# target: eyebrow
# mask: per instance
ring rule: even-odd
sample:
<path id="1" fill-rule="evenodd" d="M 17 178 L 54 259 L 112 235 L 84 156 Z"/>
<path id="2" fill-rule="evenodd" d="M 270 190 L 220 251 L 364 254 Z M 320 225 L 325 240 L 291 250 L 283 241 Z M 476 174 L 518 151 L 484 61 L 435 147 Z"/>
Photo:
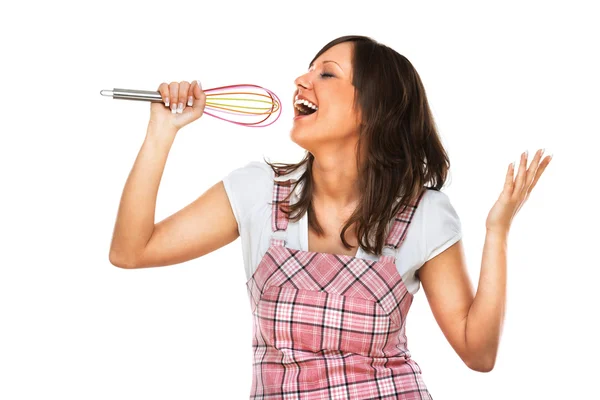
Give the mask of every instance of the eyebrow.
<path id="1" fill-rule="evenodd" d="M 326 60 L 322 62 L 322 64 L 329 63 L 329 62 L 334 63 L 337 65 L 338 65 L 339 68 L 343 70 L 340 65 L 336 62 L 332 60 Z M 314 63 L 311 63 L 309 67 L 309 70 L 313 65 Z"/>

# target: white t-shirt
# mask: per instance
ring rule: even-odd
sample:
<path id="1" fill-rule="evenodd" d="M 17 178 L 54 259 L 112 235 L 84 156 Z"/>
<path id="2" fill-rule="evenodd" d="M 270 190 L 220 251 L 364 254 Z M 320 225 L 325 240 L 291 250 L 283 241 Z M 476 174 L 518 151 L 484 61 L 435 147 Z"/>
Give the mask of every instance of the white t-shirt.
<path id="1" fill-rule="evenodd" d="M 273 169 L 263 161 L 253 161 L 242 167 L 234 170 L 222 179 L 236 219 L 241 239 L 246 281 L 251 278 L 270 245 L 272 233 L 272 209 L 273 191 L 273 180 L 297 179 L 306 170 L 304 166 L 291 173 L 276 178 Z M 414 295 L 420 289 L 420 282 L 415 273 L 425 262 L 442 252 L 460 239 L 462 235 L 460 220 L 446 193 L 427 189 L 416 210 L 406 233 L 405 239 L 396 252 L 396 264 L 407 290 Z M 306 212 L 298 222 L 289 221 L 286 238 L 286 247 L 300 250 L 308 251 L 308 220 Z M 378 256 L 367 253 L 360 247 L 355 257 L 374 261 L 378 260 Z M 303 183 L 298 183 L 290 199 L 290 204 L 296 203 Z"/>

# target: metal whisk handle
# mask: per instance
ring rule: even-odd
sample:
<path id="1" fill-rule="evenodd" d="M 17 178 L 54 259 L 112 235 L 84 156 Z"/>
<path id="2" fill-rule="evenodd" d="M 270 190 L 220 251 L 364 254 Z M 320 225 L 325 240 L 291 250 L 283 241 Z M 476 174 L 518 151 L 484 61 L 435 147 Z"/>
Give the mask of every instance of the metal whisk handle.
<path id="1" fill-rule="evenodd" d="M 129 89 L 115 88 L 112 90 L 101 90 L 100 94 L 104 96 L 111 96 L 115 99 L 140 100 L 141 101 L 162 102 L 162 98 L 159 91 L 150 91 Z"/>

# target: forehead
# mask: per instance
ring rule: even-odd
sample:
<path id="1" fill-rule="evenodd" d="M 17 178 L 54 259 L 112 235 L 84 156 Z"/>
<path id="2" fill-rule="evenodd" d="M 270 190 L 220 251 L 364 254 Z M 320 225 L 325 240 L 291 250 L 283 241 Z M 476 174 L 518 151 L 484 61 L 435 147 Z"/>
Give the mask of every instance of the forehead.
<path id="1" fill-rule="evenodd" d="M 345 43 L 340 43 L 330 48 L 318 57 L 311 65 L 319 64 L 325 61 L 329 60 L 334 61 L 339 64 L 344 71 L 347 72 L 351 70 L 352 52 L 353 44 L 350 42 L 343 42 Z"/>

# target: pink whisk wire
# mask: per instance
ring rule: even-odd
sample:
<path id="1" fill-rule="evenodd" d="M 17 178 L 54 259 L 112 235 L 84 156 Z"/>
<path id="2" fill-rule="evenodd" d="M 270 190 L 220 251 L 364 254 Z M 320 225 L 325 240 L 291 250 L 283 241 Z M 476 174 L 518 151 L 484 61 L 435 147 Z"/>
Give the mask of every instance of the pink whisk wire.
<path id="1" fill-rule="evenodd" d="M 222 94 L 231 94 L 233 93 L 221 92 L 224 90 L 234 88 L 238 89 L 243 88 L 257 88 L 265 91 L 269 96 L 263 95 L 270 98 L 273 105 L 270 112 L 267 112 L 265 118 L 258 122 L 251 123 L 241 122 L 231 119 L 224 118 L 205 110 L 209 109 L 212 110 L 217 110 L 221 113 L 236 115 L 239 115 L 226 109 L 220 110 L 214 107 L 206 105 L 205 108 L 204 113 L 211 116 L 222 120 L 228 122 L 243 126 L 252 127 L 264 127 L 269 126 L 278 120 L 281 114 L 281 102 L 278 96 L 270 90 L 260 86 L 251 84 L 237 84 L 235 85 L 230 85 L 212 88 L 204 90 L 204 94 L 211 94 L 215 92 Z M 274 120 L 264 125 L 259 125 L 261 124 L 269 119 L 274 112 L 273 109 L 277 105 L 277 114 Z M 256 116 L 257 114 L 248 113 L 248 116 Z"/>

